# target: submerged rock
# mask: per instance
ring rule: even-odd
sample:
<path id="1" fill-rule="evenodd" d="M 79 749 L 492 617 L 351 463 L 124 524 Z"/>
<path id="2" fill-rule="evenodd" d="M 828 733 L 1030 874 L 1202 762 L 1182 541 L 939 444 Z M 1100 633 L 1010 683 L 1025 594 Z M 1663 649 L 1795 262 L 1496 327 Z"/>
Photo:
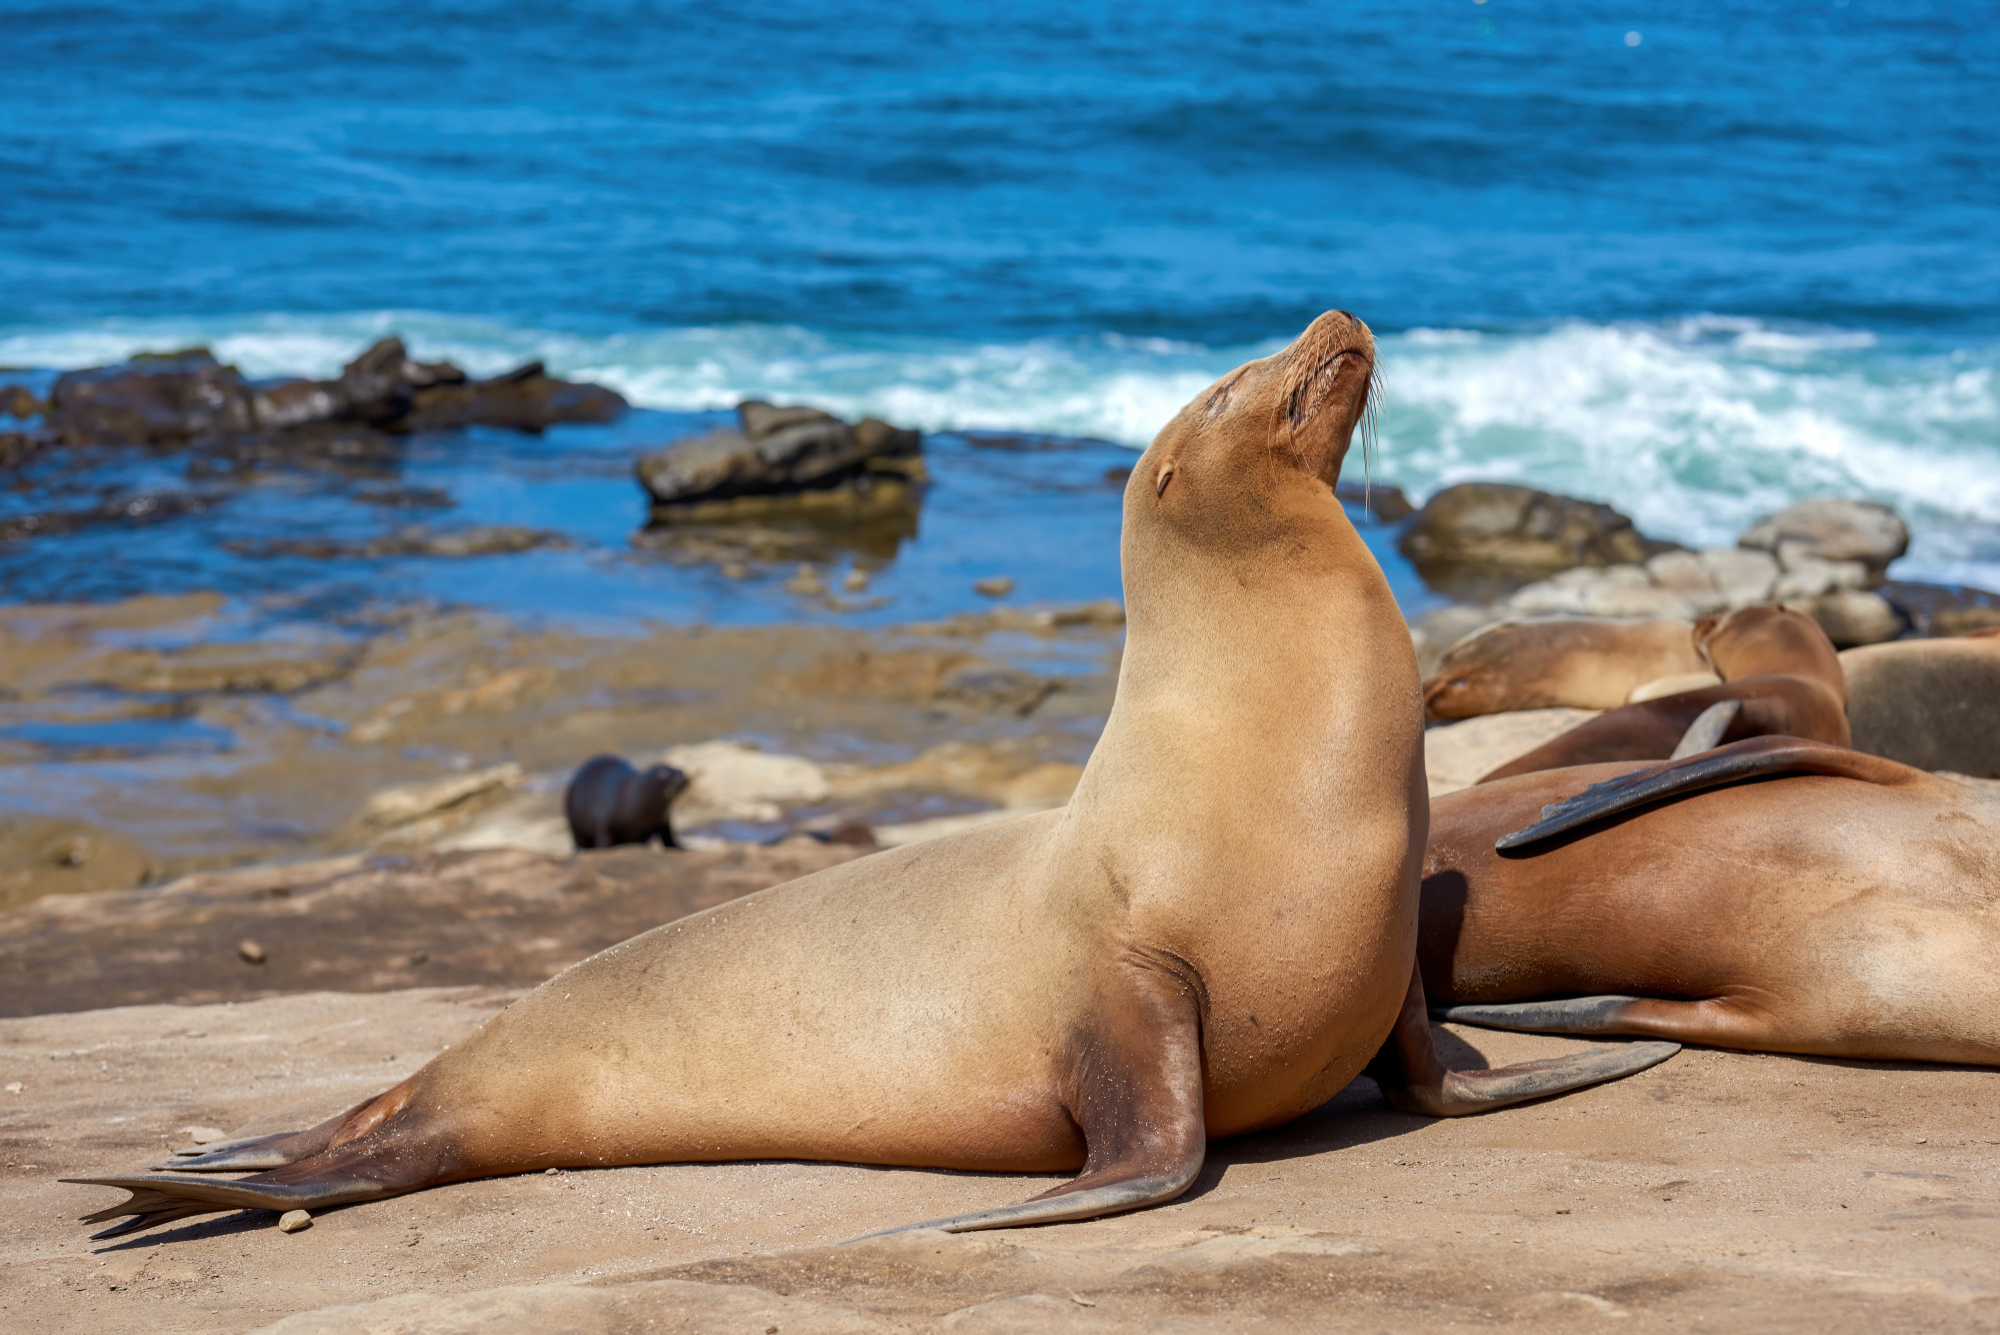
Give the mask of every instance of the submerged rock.
<path id="1" fill-rule="evenodd" d="M 1890 507 L 1871 501 L 1834 498 L 1822 498 L 1797 503 L 1757 522 L 1739 537 L 1739 546 L 1773 553 L 1788 572 L 1803 562 L 1858 562 L 1865 570 L 1866 583 L 1880 583 L 1889 564 L 1907 551 L 1910 536 L 1903 520 Z"/>
<path id="2" fill-rule="evenodd" d="M 1444 488 L 1426 503 L 1399 540 L 1399 548 L 1420 566 L 1475 567 L 1527 573 L 1551 573 L 1582 566 L 1636 565 L 1674 545 L 1645 538 L 1625 515 L 1606 505 L 1511 484 L 1470 482 Z"/>
<path id="3" fill-rule="evenodd" d="M 134 888 L 159 873 L 159 866 L 148 851 L 132 838 L 76 818 L 40 816 L 13 816 L 0 820 L 0 910 L 10 909 L 48 895 Z"/>
<path id="4" fill-rule="evenodd" d="M 773 499 L 862 514 L 912 504 L 915 486 L 926 480 L 919 433 L 870 418 L 853 425 L 815 408 L 746 401 L 738 407 L 739 426 L 691 437 L 639 459 L 637 477 L 652 499 L 655 523 L 698 522 L 769 516 Z"/>

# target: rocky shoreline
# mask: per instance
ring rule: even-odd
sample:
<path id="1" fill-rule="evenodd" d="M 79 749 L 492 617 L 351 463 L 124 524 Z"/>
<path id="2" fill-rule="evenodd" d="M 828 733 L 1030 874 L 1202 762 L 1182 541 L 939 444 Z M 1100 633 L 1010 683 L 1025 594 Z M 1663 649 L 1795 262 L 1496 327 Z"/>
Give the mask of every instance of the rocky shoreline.
<path id="1" fill-rule="evenodd" d="M 709 761 L 674 819 L 697 843 L 811 838 L 846 825 L 885 843 L 1067 794 L 1047 766 L 1074 768 L 1089 751 L 1115 674 L 1122 613 L 1116 604 L 1021 605 L 1001 573 L 978 582 L 989 611 L 871 630 L 792 625 L 714 632 L 647 625 L 620 637 L 527 627 L 491 613 L 410 607 L 249 638 L 213 593 L 1 608 L 0 764 L 41 764 L 36 729 L 103 733 L 104 779 L 84 778 L 62 810 L 12 814 L 0 826 L 0 902 L 22 905 L 45 893 L 131 888 L 244 861 L 496 847 L 567 851 L 557 801 L 568 771 L 593 751 Z M 1458 639 L 1502 620 L 1558 616 L 1685 621 L 1770 601 L 1809 612 L 1841 648 L 2000 626 L 2000 594 L 1893 579 L 1910 534 L 1894 512 L 1865 500 L 1810 500 L 1759 520 L 1732 547 L 1693 551 L 1645 534 L 1611 506 L 1510 484 L 1458 483 L 1415 507 L 1395 487 L 1342 483 L 1342 499 L 1450 603 L 1413 618 L 1410 630 L 1426 672 Z M 330 379 L 251 380 L 198 348 L 58 375 L 43 398 L 12 385 L 0 403 L 23 427 L 6 437 L 15 460 L 111 445 L 192 456 L 191 477 L 286 457 L 364 457 L 401 437 L 481 425 L 528 431 L 617 419 L 627 407 L 612 390 L 549 377 L 538 363 L 483 380 L 382 338 Z M 836 613 L 879 606 L 870 582 L 921 520 L 930 474 L 922 435 L 873 418 L 851 423 L 815 408 L 744 401 L 732 424 L 631 452 L 633 546 L 740 577 L 775 569 L 798 604 Z M 258 560 L 451 559 L 577 549 L 568 533 L 521 524 L 402 524 L 359 538 L 301 535 L 226 540 L 228 549 Z M 190 493 L 0 519 L 0 544 L 88 528 L 169 523 L 221 501 Z M 417 489 L 373 488 L 356 497 L 392 510 L 436 504 Z M 1112 506 L 1123 474 L 1104 479 L 1101 504 Z M 997 436 L 988 449 L 1037 448 Z M 157 737 L 134 753 L 119 737 Z M 88 745 L 64 754 L 88 770 Z"/>

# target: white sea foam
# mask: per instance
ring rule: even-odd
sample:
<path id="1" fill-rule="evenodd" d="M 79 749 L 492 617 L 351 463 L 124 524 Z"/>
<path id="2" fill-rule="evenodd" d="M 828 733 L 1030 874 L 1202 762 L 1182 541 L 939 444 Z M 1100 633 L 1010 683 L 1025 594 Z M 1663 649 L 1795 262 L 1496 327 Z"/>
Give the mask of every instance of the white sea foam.
<path id="1" fill-rule="evenodd" d="M 1505 478 L 1612 502 L 1653 533 L 1692 543 L 1726 543 L 1756 516 L 1797 498 L 1829 494 L 1870 496 L 1895 506 L 1910 520 L 1916 543 L 1897 573 L 2000 585 L 2000 348 L 1923 352 L 1890 346 L 1866 331 L 1782 328 L 1742 317 L 1701 316 L 1651 325 L 1569 324 L 1531 334 L 1424 328 L 1383 338 L 1379 473 L 1420 497 L 1451 481 Z M 56 367 L 108 362 L 141 350 L 205 343 L 252 375 L 331 374 L 368 339 L 399 331 L 422 358 L 447 357 L 481 374 L 540 357 L 557 373 L 608 382 L 640 405 L 673 409 L 724 408 L 746 397 L 811 402 L 850 416 L 868 413 L 929 429 L 1027 430 L 1099 437 L 1139 448 L 1195 392 L 1235 364 L 1279 346 L 1217 347 L 1121 336 L 986 342 L 825 333 L 775 325 L 595 332 L 545 330 L 421 312 L 108 323 L 67 329 L 0 331 L 0 363 Z"/>

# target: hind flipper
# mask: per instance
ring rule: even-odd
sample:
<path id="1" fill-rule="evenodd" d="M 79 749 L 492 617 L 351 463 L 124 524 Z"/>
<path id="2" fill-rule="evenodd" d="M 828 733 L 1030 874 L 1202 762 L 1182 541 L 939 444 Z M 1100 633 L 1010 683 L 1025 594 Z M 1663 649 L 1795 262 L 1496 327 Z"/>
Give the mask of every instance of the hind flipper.
<path id="1" fill-rule="evenodd" d="M 1177 972 L 1164 967 L 1134 967 L 1127 973 L 1128 987 L 1093 1009 L 1094 1031 L 1075 1041 L 1074 1070 L 1063 1102 L 1083 1134 L 1087 1156 L 1082 1173 L 1072 1181 L 1025 1202 L 920 1222 L 848 1239 L 855 1241 L 918 1229 L 958 1232 L 1085 1219 L 1166 1203 L 1181 1195 L 1198 1175 L 1205 1158 L 1206 1135 L 1203 1108 L 1199 1017 L 1194 987 Z"/>
<path id="2" fill-rule="evenodd" d="M 257 1208 L 281 1211 L 319 1208 L 383 1198 L 397 1189 L 379 1182 L 360 1180 L 291 1184 L 245 1180 L 232 1182 L 190 1177 L 154 1176 L 77 1179 L 60 1179 L 69 1184 L 114 1186 L 131 1192 L 129 1200 L 82 1215 L 81 1222 L 95 1223 L 130 1214 L 139 1218 L 94 1236 L 113 1237 L 197 1214 Z"/>
<path id="3" fill-rule="evenodd" d="M 1498 1029 L 1547 1033 L 1643 1036 L 1718 1047 L 1770 1051 L 1797 1050 L 1795 1031 L 1765 1002 L 1730 996 L 1685 1000 L 1620 996 L 1594 996 L 1519 1003 L 1452 1006 L 1440 1013 L 1445 1020 Z"/>
<path id="4" fill-rule="evenodd" d="M 1636 770 L 1588 787 L 1573 797 L 1543 806 L 1540 820 L 1496 840 L 1496 851 L 1520 849 L 1646 805 L 1744 781 L 1787 774 L 1814 774 L 1849 778 L 1890 787 L 1911 787 L 1945 782 L 1919 770 L 1889 760 L 1834 745 L 1785 736 L 1764 736 L 1737 742 L 1676 761 Z"/>
<path id="5" fill-rule="evenodd" d="M 1570 1091 L 1636 1073 L 1664 1061 L 1680 1050 L 1677 1042 L 1658 1042 L 1622 1044 L 1490 1070 L 1457 1072 L 1446 1068 L 1437 1053 L 1419 971 L 1414 971 L 1403 1009 L 1390 1036 L 1367 1069 L 1392 1104 L 1404 1111 L 1442 1117 L 1472 1114 Z"/>
<path id="6" fill-rule="evenodd" d="M 1670 756 L 1669 760 L 1679 760 L 1715 748 L 1744 706 L 1742 701 L 1733 699 L 1718 702 L 1704 710 L 1688 728 Z"/>

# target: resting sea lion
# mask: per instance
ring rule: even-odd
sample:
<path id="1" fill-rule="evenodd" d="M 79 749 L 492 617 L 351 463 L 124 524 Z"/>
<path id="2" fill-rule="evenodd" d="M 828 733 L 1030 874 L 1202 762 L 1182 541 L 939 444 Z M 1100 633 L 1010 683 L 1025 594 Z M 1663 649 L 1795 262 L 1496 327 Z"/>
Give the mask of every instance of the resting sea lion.
<path id="1" fill-rule="evenodd" d="M 1853 750 L 1768 736 L 1664 764 L 1611 764 L 1525 775 L 1435 798 L 1424 875 L 1419 956 L 1426 993 L 1450 1020 L 1541 1032 L 1642 1035 L 1725 1047 L 1844 1057 L 2000 1064 L 2000 802 L 1960 784 Z"/>
<path id="2" fill-rule="evenodd" d="M 1694 648 L 1723 680 L 1721 684 L 1611 709 L 1483 776 L 1480 783 L 1543 770 L 1623 760 L 1662 759 L 1756 736 L 1785 735 L 1847 746 L 1850 738 L 1845 708 L 1847 683 L 1834 647 L 1816 621 L 1802 613 L 1775 606 L 1759 606 L 1696 622 L 1691 638 Z"/>
<path id="3" fill-rule="evenodd" d="M 931 1222 L 950 1231 L 1082 1218 L 1173 1199 L 1199 1171 L 1207 1139 L 1278 1125 L 1320 1104 L 1365 1067 L 1401 1025 L 1377 1069 L 1397 1097 L 1434 1111 L 1465 1112 L 1636 1069 L 1665 1057 L 1672 1045 L 1617 1050 L 1514 1072 L 1445 1073 L 1434 1059 L 1414 968 L 1417 874 L 1426 826 L 1418 684 L 1410 638 L 1386 582 L 1332 490 L 1372 379 L 1373 339 L 1358 319 L 1332 311 L 1283 352 L 1237 369 L 1181 410 L 1138 463 L 1126 491 L 1122 549 L 1129 631 L 1113 710 L 1068 806 L 875 854 L 654 929 L 563 972 L 389 1091 L 309 1131 L 248 1140 L 190 1160 L 185 1169 L 263 1169 L 236 1183 L 189 1176 L 87 1179 L 133 1192 L 89 1219 L 136 1216 L 116 1233 L 231 1207 L 306 1208 L 380 1198 L 444 1182 L 557 1167 L 777 1157 L 1082 1175 L 1031 1202 Z"/>
<path id="4" fill-rule="evenodd" d="M 1557 707 L 1608 709 L 1625 704 L 1635 689 L 1658 678 L 1699 673 L 1707 666 L 1692 644 L 1690 623 L 1674 620 L 1627 622 L 1585 618 L 1555 618 L 1504 622 L 1481 629 L 1450 646 L 1423 686 L 1427 720 L 1440 721 L 1513 711 Z"/>
<path id="5" fill-rule="evenodd" d="M 689 785 L 689 777 L 679 769 L 662 764 L 640 772 L 620 757 L 602 754 L 583 763 L 565 790 L 564 812 L 577 849 L 589 849 L 648 843 L 656 834 L 667 848 L 679 848 L 669 821 L 669 806 Z"/>
<path id="6" fill-rule="evenodd" d="M 2000 627 L 1951 638 L 1897 641 L 1844 651 L 1839 656 L 1849 684 L 1847 711 L 1855 748 L 1929 770 L 1947 770 L 1979 777 L 2000 778 Z"/>

